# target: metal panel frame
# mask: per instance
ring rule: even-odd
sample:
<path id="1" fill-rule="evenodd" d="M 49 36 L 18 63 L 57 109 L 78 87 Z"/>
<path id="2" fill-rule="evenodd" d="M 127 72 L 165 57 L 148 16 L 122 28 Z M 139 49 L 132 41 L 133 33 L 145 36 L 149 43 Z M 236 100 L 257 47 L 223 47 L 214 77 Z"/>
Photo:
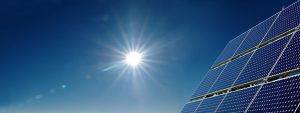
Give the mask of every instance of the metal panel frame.
<path id="1" fill-rule="evenodd" d="M 283 54 L 285 50 L 293 38 L 295 34 L 296 33 L 293 33 L 289 40 L 283 49 L 276 61 L 273 65 L 267 76 L 268 78 L 269 76 L 273 70 L 279 60 Z M 249 110 L 250 106 L 252 105 L 258 94 L 262 88 L 263 84 L 264 85 L 263 83 L 260 87 L 252 100 L 245 111 L 245 113 Z"/>

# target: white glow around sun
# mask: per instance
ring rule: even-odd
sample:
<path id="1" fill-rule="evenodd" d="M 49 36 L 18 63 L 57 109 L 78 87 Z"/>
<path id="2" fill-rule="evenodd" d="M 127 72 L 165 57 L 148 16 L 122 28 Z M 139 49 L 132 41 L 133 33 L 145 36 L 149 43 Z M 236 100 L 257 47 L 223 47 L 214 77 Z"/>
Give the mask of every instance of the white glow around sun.
<path id="1" fill-rule="evenodd" d="M 125 62 L 129 65 L 135 67 L 138 65 L 142 62 L 142 54 L 137 52 L 128 52 L 130 53 L 126 54 Z"/>

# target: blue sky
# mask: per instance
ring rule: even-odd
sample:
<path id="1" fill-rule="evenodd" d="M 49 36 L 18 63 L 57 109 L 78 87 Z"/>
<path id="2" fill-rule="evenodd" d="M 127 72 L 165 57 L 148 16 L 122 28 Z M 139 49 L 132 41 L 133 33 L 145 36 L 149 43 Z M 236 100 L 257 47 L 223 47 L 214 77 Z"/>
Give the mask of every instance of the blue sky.
<path id="1" fill-rule="evenodd" d="M 28 0 L 24 1 L 18 0 L 1 0 L 0 5 L 0 93 L 0 113 L 123 113 L 178 113 L 189 99 L 199 83 L 227 42 L 277 12 L 283 7 L 295 2 L 295 0 L 278 0 L 274 1 L 268 0 L 229 0 L 225 1 L 217 0 L 96 0 Z M 119 51 L 126 52 L 128 43 L 138 49 L 140 45 L 144 46 L 146 64 L 143 71 L 140 67 L 136 70 L 141 73 L 134 74 L 129 67 L 125 72 L 126 66 L 119 64 L 123 56 Z"/>

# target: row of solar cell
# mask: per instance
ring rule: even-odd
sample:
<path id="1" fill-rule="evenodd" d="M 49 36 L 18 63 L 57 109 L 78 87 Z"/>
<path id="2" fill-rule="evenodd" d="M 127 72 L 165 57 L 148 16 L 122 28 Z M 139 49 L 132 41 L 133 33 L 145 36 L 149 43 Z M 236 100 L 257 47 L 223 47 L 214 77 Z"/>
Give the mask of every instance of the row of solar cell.
<path id="1" fill-rule="evenodd" d="M 252 53 L 250 53 L 227 64 L 227 65 L 224 70 L 220 75 L 212 87 L 209 92 L 210 93 L 220 90 L 228 88 L 230 88 L 238 76 L 249 59 L 251 57 Z"/>
<path id="2" fill-rule="evenodd" d="M 299 69 L 300 67 L 300 31 L 298 31 L 293 37 L 291 41 L 285 50 L 283 54 L 277 63 L 271 74 L 272 75 L 274 75 L 290 71 Z"/>
<path id="3" fill-rule="evenodd" d="M 240 54 L 250 49 L 255 47 L 260 44 L 270 27 L 274 21 L 277 17 L 279 13 L 277 13 L 274 15 L 262 22 L 252 28 L 248 35 L 243 42 L 236 53 L 234 54 L 236 55 Z"/>
<path id="4" fill-rule="evenodd" d="M 219 75 L 223 70 L 225 66 L 224 64 L 223 66 L 221 66 L 213 70 L 210 70 L 203 79 L 202 81 L 195 92 L 194 93 L 192 97 L 193 98 L 206 94 L 209 90 L 215 81 L 218 77 Z"/>
<path id="5" fill-rule="evenodd" d="M 220 105 L 217 111 L 217 113 L 242 113 L 246 110 L 253 98 L 257 92 L 260 86 L 255 86 L 257 87 L 253 87 L 242 90 L 227 94 L 224 100 Z"/>
<path id="6" fill-rule="evenodd" d="M 195 112 L 196 113 L 212 113 L 216 110 L 218 106 L 222 101 L 225 96 L 226 95 L 218 95 L 220 96 L 211 97 L 213 98 L 204 99 L 202 103 L 200 104 Z"/>
<path id="7" fill-rule="evenodd" d="M 300 22 L 300 1 L 297 1 L 297 2 L 293 4 L 286 8 L 282 11 L 281 12 L 279 16 L 276 20 L 274 24 L 264 39 L 264 43 L 265 42 L 273 38 L 290 30 L 299 26 Z"/>
<path id="8" fill-rule="evenodd" d="M 289 71 L 300 70 L 300 31 L 294 34 L 296 35 L 291 34 L 274 42 L 259 49 L 255 51 L 245 55 L 213 70 L 209 71 L 192 97 L 193 98 L 210 93 L 221 90 L 227 89 L 231 87 L 247 83 L 253 81 L 261 79 L 265 77 L 287 72 Z M 269 74 L 274 64 L 275 66 L 273 70 L 269 76 Z M 288 46 L 289 39 L 291 40 Z"/>
<path id="9" fill-rule="evenodd" d="M 236 91 L 226 94 L 220 95 L 202 100 L 186 104 L 184 108 L 181 113 L 214 113 L 212 112 L 221 113 L 243 113 L 246 111 L 250 113 L 264 113 L 268 112 L 289 113 L 295 113 L 300 103 L 300 76 L 295 76 L 285 79 L 279 80 L 259 86 L 252 87 L 241 90 Z"/>
<path id="10" fill-rule="evenodd" d="M 218 57 L 215 62 L 214 65 L 218 64 L 224 61 L 229 59 L 230 58 L 234 55 L 236 51 L 239 47 L 241 43 L 247 35 L 249 31 L 247 31 L 243 33 L 236 38 L 232 39 L 234 40 L 229 41 L 229 42 Z"/>
<path id="11" fill-rule="evenodd" d="M 277 13 L 259 24 L 230 41 L 226 46 L 217 59 L 214 63 L 213 66 L 215 66 L 231 58 L 236 55 L 240 54 L 248 50 L 257 46 L 261 43 L 266 42 L 286 32 L 299 26 L 300 22 L 300 1 L 298 1 L 281 11 L 281 12 Z"/>
<path id="12" fill-rule="evenodd" d="M 300 76 L 297 76 L 286 79 L 277 81 L 263 85 L 263 86 L 251 105 L 247 112 L 248 113 L 268 113 L 266 112 L 273 113 L 295 113 L 297 107 L 300 103 Z"/>
<path id="13" fill-rule="evenodd" d="M 239 85 L 252 81 L 264 78 L 264 77 L 268 76 L 269 73 L 272 67 L 276 62 L 278 58 L 287 44 L 292 35 L 289 35 L 279 40 L 257 50 L 255 52 L 253 56 L 243 71 L 239 76 L 239 77 L 235 83 L 234 85 Z"/>

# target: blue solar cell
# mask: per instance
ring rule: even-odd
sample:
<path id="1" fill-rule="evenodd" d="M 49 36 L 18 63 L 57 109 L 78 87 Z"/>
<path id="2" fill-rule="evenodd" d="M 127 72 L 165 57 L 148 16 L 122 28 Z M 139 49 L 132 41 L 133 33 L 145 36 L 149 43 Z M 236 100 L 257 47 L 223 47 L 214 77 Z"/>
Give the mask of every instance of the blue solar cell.
<path id="1" fill-rule="evenodd" d="M 197 108 L 201 102 L 203 100 L 198 100 L 200 101 L 191 102 L 186 104 L 181 112 L 182 113 L 194 113 Z"/>
<path id="2" fill-rule="evenodd" d="M 202 103 L 200 104 L 195 113 L 214 113 L 212 112 L 216 111 L 217 108 L 219 104 L 220 104 L 224 97 L 224 95 L 220 95 L 218 96 L 213 97 L 205 99 L 204 99 Z"/>
<path id="3" fill-rule="evenodd" d="M 297 108 L 297 106 L 300 102 L 300 76 L 297 76 L 281 80 L 267 84 L 264 85 L 254 100 L 249 109 L 246 113 L 294 113 Z"/>
<path id="4" fill-rule="evenodd" d="M 300 32 L 297 32 L 294 36 L 293 38 L 286 49 L 285 50 L 283 54 L 273 70 L 271 75 L 274 75 L 282 73 L 293 70 L 299 69 L 300 67 Z"/>
<path id="5" fill-rule="evenodd" d="M 239 85 L 245 83 L 266 77 L 269 73 L 272 67 L 275 63 L 279 56 L 289 40 L 291 36 L 292 35 L 289 35 L 277 41 L 265 46 L 266 47 L 261 48 L 256 51 L 243 71 L 236 82 L 235 81 L 235 85 Z"/>
<path id="6" fill-rule="evenodd" d="M 221 53 L 216 60 L 214 64 L 215 65 L 220 63 L 226 60 L 227 60 L 232 57 L 242 42 L 248 33 L 249 30 L 245 32 L 237 37 L 230 41 L 229 42 Z"/>
<path id="7" fill-rule="evenodd" d="M 237 55 L 250 49 L 255 47 L 256 46 L 261 42 L 263 38 L 266 34 L 272 24 L 278 15 L 278 13 L 274 15 L 264 21 L 252 28 L 248 35 L 245 39 L 242 44 L 239 48 L 237 52 L 234 54 Z"/>
<path id="8" fill-rule="evenodd" d="M 249 105 L 254 96 L 258 90 L 259 88 L 259 86 L 255 86 L 257 87 L 253 87 L 238 91 L 230 93 L 225 96 L 225 98 L 219 107 L 216 113 L 244 113 L 244 112 Z"/>
<path id="9" fill-rule="evenodd" d="M 219 75 L 224 68 L 226 66 L 222 65 L 224 66 L 221 66 L 213 70 L 210 70 L 206 75 L 202 82 L 200 84 L 198 88 L 195 92 L 192 97 L 193 98 L 206 94 L 209 90 Z"/>
<path id="10" fill-rule="evenodd" d="M 246 63 L 249 59 L 252 54 L 253 53 L 250 53 L 235 60 L 227 64 L 227 65 L 224 70 L 220 75 L 217 80 L 212 87 L 209 92 L 214 92 L 219 90 L 224 89 L 231 87 L 234 82 L 240 73 L 242 69 L 245 65 Z"/>
<path id="11" fill-rule="evenodd" d="M 278 18 L 275 22 L 271 29 L 268 33 L 266 37 L 264 38 L 264 42 L 273 38 L 294 28 L 298 26 L 300 23 L 300 1 L 297 2 L 291 5 L 282 11 Z"/>

